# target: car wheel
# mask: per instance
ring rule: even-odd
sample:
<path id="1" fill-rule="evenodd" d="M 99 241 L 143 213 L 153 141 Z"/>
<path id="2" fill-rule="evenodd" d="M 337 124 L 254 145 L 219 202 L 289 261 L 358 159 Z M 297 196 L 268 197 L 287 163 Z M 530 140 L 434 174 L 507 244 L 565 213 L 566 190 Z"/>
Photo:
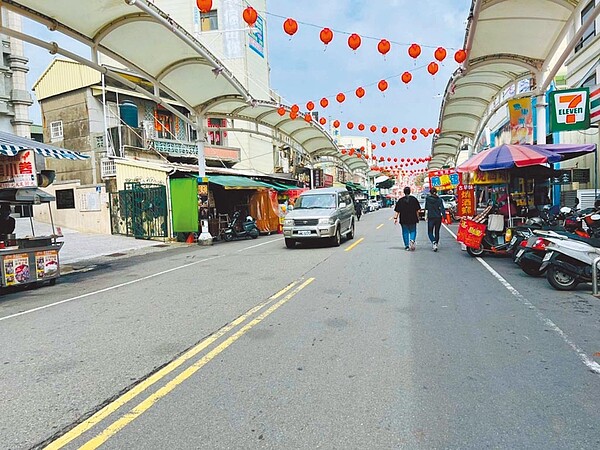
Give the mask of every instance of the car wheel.
<path id="1" fill-rule="evenodd" d="M 547 272 L 547 280 L 555 289 L 563 291 L 574 290 L 579 283 L 576 278 L 553 265 L 549 265 Z"/>
<path id="2" fill-rule="evenodd" d="M 353 220 L 351 224 L 350 230 L 347 235 L 347 239 L 350 240 L 354 238 L 355 234 L 355 224 Z"/>
<path id="3" fill-rule="evenodd" d="M 285 238 L 285 244 L 288 249 L 294 249 L 296 245 L 296 241 L 293 239 Z"/>
<path id="4" fill-rule="evenodd" d="M 330 238 L 332 239 L 332 245 L 336 247 L 339 247 L 341 244 L 341 234 L 339 226 L 338 228 L 337 226 L 336 231 L 334 237 Z"/>

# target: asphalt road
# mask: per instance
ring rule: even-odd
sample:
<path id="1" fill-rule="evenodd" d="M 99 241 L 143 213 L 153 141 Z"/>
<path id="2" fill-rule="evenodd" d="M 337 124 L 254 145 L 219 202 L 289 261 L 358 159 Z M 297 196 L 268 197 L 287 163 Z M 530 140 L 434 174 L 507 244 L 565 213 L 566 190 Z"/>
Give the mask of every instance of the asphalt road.
<path id="1" fill-rule="evenodd" d="M 62 277 L 55 286 L 0 297 L 0 448 L 105 448 L 124 449 L 335 448 L 346 449 L 413 448 L 478 449 L 487 448 L 600 449 L 600 303 L 585 285 L 573 294 L 554 291 L 544 279 L 531 279 L 509 260 L 498 258 L 473 259 L 461 250 L 448 231 L 443 230 L 440 251 L 434 254 L 428 246 L 425 225 L 420 224 L 417 252 L 404 252 L 399 227 L 390 222 L 391 209 L 365 214 L 357 226 L 357 237 L 337 248 L 317 244 L 288 250 L 279 235 L 202 247 L 181 248 L 94 266 L 93 270 Z"/>

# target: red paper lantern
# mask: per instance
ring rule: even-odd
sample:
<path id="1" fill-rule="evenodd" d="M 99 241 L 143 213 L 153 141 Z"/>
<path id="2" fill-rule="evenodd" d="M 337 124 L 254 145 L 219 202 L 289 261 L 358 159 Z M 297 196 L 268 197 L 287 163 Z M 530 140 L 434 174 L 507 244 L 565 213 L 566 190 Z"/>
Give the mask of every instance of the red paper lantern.
<path id="1" fill-rule="evenodd" d="M 429 73 L 433 76 L 434 75 L 438 72 L 439 68 L 439 66 L 436 62 L 432 62 L 428 65 L 427 69 Z"/>
<path id="2" fill-rule="evenodd" d="M 299 106 L 297 104 L 294 104 L 293 106 L 292 104 L 291 111 L 297 113 L 299 112 Z"/>
<path id="3" fill-rule="evenodd" d="M 285 115 L 286 111 L 284 107 L 282 106 L 277 109 L 278 114 L 281 116 Z"/>
<path id="4" fill-rule="evenodd" d="M 382 155 L 379 159 L 380 162 L 383 162 L 385 159 Z"/>
<path id="5" fill-rule="evenodd" d="M 405 158 L 401 158 L 400 160 L 403 164 L 405 162 Z"/>
<path id="6" fill-rule="evenodd" d="M 398 127 L 393 127 L 392 132 L 395 134 L 397 134 L 399 131 Z"/>
<path id="7" fill-rule="evenodd" d="M 412 79 L 412 74 L 409 72 L 404 72 L 401 77 L 401 80 L 406 84 L 410 83 Z"/>
<path id="8" fill-rule="evenodd" d="M 360 46 L 362 41 L 359 35 L 355 33 L 354 33 L 350 35 L 348 39 L 348 43 L 349 47 L 353 50 L 357 50 Z"/>
<path id="9" fill-rule="evenodd" d="M 390 144 L 393 146 L 396 145 L 396 141 L 395 140 L 391 140 Z"/>
<path id="10" fill-rule="evenodd" d="M 293 121 L 294 120 L 298 117 L 298 112 L 293 110 L 290 113 L 290 117 Z"/>
<path id="11" fill-rule="evenodd" d="M 287 18 L 289 19 L 286 19 L 283 25 L 284 30 L 288 35 L 292 36 L 296 33 L 298 29 L 298 25 L 296 21 L 291 18 Z"/>
<path id="12" fill-rule="evenodd" d="M 408 52 L 409 56 L 415 59 L 421 54 L 421 48 L 418 44 L 414 43 L 409 47 Z"/>
<path id="13" fill-rule="evenodd" d="M 406 142 L 406 140 L 403 136 L 400 140 L 400 141 L 402 144 Z"/>
<path id="14" fill-rule="evenodd" d="M 365 125 L 361 123 L 361 124 L 358 125 L 358 129 L 361 131 L 364 131 L 365 127 Z"/>
<path id="15" fill-rule="evenodd" d="M 433 134 L 434 133 L 434 129 L 433 128 L 429 128 L 428 131 L 429 134 Z"/>
<path id="16" fill-rule="evenodd" d="M 340 121 L 338 120 L 334 120 L 333 124 L 334 128 L 339 128 L 340 126 Z"/>
<path id="17" fill-rule="evenodd" d="M 329 104 L 329 102 L 326 98 L 322 98 L 320 101 L 320 103 L 321 107 L 326 108 Z"/>
<path id="18" fill-rule="evenodd" d="M 391 162 L 391 157 L 387 157 L 387 161 L 390 162 Z"/>
<path id="19" fill-rule="evenodd" d="M 403 134 L 407 134 L 408 133 L 408 129 L 407 128 L 403 128 L 402 131 Z"/>
<path id="20" fill-rule="evenodd" d="M 467 54 L 465 50 L 461 49 L 455 53 L 454 58 L 457 63 L 462 64 L 467 58 Z"/>
<path id="21" fill-rule="evenodd" d="M 351 130 L 352 128 L 353 130 L 354 126 L 353 122 L 348 122 L 347 124 L 347 128 Z"/>
<path id="22" fill-rule="evenodd" d="M 394 158 L 394 160 L 393 158 L 394 162 L 398 162 L 398 158 Z"/>
<path id="23" fill-rule="evenodd" d="M 353 155 L 355 151 L 354 148 L 351 148 L 349 152 L 350 157 L 351 156 Z"/>
<path id="24" fill-rule="evenodd" d="M 370 127 L 370 131 L 374 133 L 375 131 L 376 133 L 377 127 L 375 125 L 371 125 Z"/>
<path id="25" fill-rule="evenodd" d="M 312 101 L 308 101 L 310 102 L 307 102 L 306 107 L 308 111 L 310 111 L 314 110 L 315 106 L 315 105 Z"/>
<path id="26" fill-rule="evenodd" d="M 327 121 L 325 117 L 321 117 L 319 120 L 319 122 L 321 125 L 325 125 Z"/>
<path id="27" fill-rule="evenodd" d="M 382 142 L 381 145 L 382 147 L 386 147 L 387 143 L 386 145 L 386 142 Z"/>
<path id="28" fill-rule="evenodd" d="M 341 152 L 344 156 L 347 152 L 346 149 L 342 149 Z"/>
<path id="29" fill-rule="evenodd" d="M 440 134 L 441 131 L 440 128 L 436 128 L 435 130 L 435 134 Z"/>
<path id="30" fill-rule="evenodd" d="M 336 99 L 339 103 L 343 103 L 344 102 L 346 97 L 345 96 L 343 93 L 338 93 L 336 97 Z"/>
<path id="31" fill-rule="evenodd" d="M 332 41 L 333 37 L 333 33 L 331 29 L 327 28 L 323 28 L 320 33 L 320 40 L 326 45 L 327 45 Z"/>
<path id="32" fill-rule="evenodd" d="M 388 84 L 387 81 L 383 80 L 381 80 L 380 82 L 379 80 L 378 86 L 379 90 L 383 92 L 388 88 Z"/>
<path id="33" fill-rule="evenodd" d="M 411 130 L 411 134 L 415 135 L 417 134 L 417 130 L 416 128 L 412 128 Z"/>
<path id="34" fill-rule="evenodd" d="M 256 11 L 253 7 L 249 6 L 243 10 L 243 20 L 247 23 L 249 27 L 251 27 L 256 23 L 258 16 L 257 12 Z"/>
<path id="35" fill-rule="evenodd" d="M 371 144 L 372 151 L 373 149 L 374 151 L 377 147 L 376 144 Z"/>
<path id="36" fill-rule="evenodd" d="M 196 2 L 197 6 L 201 13 L 208 13 L 212 8 L 212 0 L 196 0 Z"/>
<path id="37" fill-rule="evenodd" d="M 447 55 L 447 51 L 442 47 L 439 47 L 435 50 L 434 55 L 435 59 L 441 62 L 445 59 Z"/>
<path id="38" fill-rule="evenodd" d="M 417 140 L 417 135 L 412 135 L 411 138 L 413 141 Z"/>
<path id="39" fill-rule="evenodd" d="M 312 121 L 312 114 L 308 113 L 307 112 L 304 116 L 304 120 L 309 123 Z"/>
<path id="40" fill-rule="evenodd" d="M 355 92 L 355 93 L 358 98 L 362 98 L 365 94 L 365 92 L 364 88 L 360 87 L 358 87 Z"/>
<path id="41" fill-rule="evenodd" d="M 391 49 L 391 45 L 389 41 L 385 39 L 382 39 L 379 43 L 377 49 L 378 47 L 378 51 L 383 55 L 387 54 L 390 50 Z"/>

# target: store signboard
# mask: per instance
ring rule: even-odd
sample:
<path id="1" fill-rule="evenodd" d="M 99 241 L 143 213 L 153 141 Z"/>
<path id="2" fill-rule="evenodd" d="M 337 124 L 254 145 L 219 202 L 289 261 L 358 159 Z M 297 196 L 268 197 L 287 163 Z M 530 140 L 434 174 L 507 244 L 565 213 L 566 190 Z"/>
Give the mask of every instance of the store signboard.
<path id="1" fill-rule="evenodd" d="M 333 175 L 328 174 L 324 174 L 323 177 L 323 187 L 333 187 L 334 179 Z"/>
<path id="2" fill-rule="evenodd" d="M 249 35 L 249 45 L 250 49 L 254 51 L 258 55 L 264 58 L 264 19 L 259 15 L 255 24 L 250 30 Z"/>
<path id="3" fill-rule="evenodd" d="M 475 171 L 472 175 L 471 183 L 476 185 L 497 184 L 504 184 L 508 183 L 508 175 L 506 171 L 490 171 L 486 172 L 482 171 Z"/>
<path id="4" fill-rule="evenodd" d="M 32 149 L 18 152 L 17 156 L 10 156 L 0 155 L 0 188 L 16 188 L 37 187 L 37 174 L 35 162 L 35 155 Z"/>
<path id="5" fill-rule="evenodd" d="M 596 85 L 591 89 L 590 98 L 590 122 L 595 123 L 600 122 L 600 85 Z"/>
<path id="6" fill-rule="evenodd" d="M 430 187 L 434 187 L 439 190 L 447 190 L 456 188 L 461 182 L 461 174 L 457 173 L 454 169 L 446 169 L 442 170 L 433 171 L 429 172 L 429 179 Z"/>
<path id="7" fill-rule="evenodd" d="M 470 217 L 474 216 L 476 212 L 475 203 L 475 194 L 474 185 L 466 185 L 460 184 L 457 189 L 457 215 L 460 217 Z"/>
<path id="8" fill-rule="evenodd" d="M 323 173 L 323 169 L 313 169 L 313 187 L 315 188 L 319 188 L 324 186 Z"/>
<path id="9" fill-rule="evenodd" d="M 510 127 L 511 133 L 510 144 L 533 144 L 533 124 L 532 103 L 531 98 L 520 98 L 522 99 L 509 100 L 508 105 L 510 120 Z"/>
<path id="10" fill-rule="evenodd" d="M 549 93 L 550 105 L 550 132 L 578 130 L 588 129 L 590 125 L 590 97 L 589 88 L 583 88 L 555 91 Z"/>

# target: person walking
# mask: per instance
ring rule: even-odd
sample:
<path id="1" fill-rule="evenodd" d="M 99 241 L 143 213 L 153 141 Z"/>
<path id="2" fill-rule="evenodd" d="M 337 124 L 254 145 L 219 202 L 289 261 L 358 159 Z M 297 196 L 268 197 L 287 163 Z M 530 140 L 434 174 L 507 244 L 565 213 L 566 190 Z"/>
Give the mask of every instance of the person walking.
<path id="1" fill-rule="evenodd" d="M 417 199 L 411 195 L 410 187 L 404 187 L 404 194 L 406 195 L 398 200 L 395 207 L 394 224 L 400 222 L 402 229 L 403 240 L 405 245 L 405 250 L 409 251 L 414 251 L 416 247 L 416 241 L 417 225 L 419 221 L 419 217 L 420 205 Z"/>
<path id="2" fill-rule="evenodd" d="M 432 187 L 429 194 L 426 198 L 425 204 L 428 226 L 428 235 L 431 242 L 433 251 L 438 252 L 439 237 L 442 220 L 445 214 L 445 210 L 442 199 L 437 194 L 437 188 Z"/>

